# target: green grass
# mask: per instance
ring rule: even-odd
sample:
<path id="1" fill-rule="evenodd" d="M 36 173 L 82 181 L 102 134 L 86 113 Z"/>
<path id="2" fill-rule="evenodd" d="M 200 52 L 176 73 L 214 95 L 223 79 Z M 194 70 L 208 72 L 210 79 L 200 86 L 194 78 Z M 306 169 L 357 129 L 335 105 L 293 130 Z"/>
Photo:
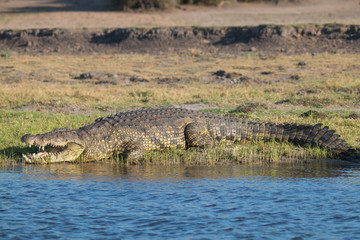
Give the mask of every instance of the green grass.
<path id="1" fill-rule="evenodd" d="M 33 112 L 21 112 L 0 110 L 0 161 L 17 160 L 21 157 L 23 153 L 31 152 L 35 152 L 35 147 L 29 148 L 21 143 L 20 138 L 27 133 L 32 133 L 36 134 L 51 131 L 57 128 L 66 127 L 73 128 L 77 128 L 90 122 L 91 122 L 99 116 L 95 115 L 90 116 L 86 115 L 72 115 L 56 114 Z"/>
<path id="2" fill-rule="evenodd" d="M 161 152 L 150 152 L 146 153 L 143 163 L 147 164 L 166 165 L 186 164 L 187 165 L 214 165 L 240 163 L 267 163 L 294 162 L 299 161 L 303 162 L 312 161 L 316 159 L 322 159 L 335 157 L 335 155 L 325 149 L 314 147 L 306 147 L 308 148 L 296 147 L 289 143 L 268 142 L 260 141 L 253 142 L 247 142 L 228 145 L 229 144 L 220 144 L 212 148 L 202 150 L 196 150 L 192 149 L 186 150 L 168 150 Z"/>

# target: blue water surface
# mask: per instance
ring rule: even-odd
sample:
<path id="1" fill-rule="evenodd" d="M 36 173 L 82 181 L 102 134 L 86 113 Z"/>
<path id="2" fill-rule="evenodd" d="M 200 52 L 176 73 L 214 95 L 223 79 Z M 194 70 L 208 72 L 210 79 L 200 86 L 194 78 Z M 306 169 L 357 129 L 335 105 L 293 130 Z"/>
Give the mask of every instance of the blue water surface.
<path id="1" fill-rule="evenodd" d="M 92 164 L 59 164 L 44 166 L 31 166 L 27 165 L 5 166 L 0 168 L 0 239 L 360 239 L 360 172 L 358 166 L 344 166 L 340 164 L 329 163 L 266 165 L 204 166 L 126 166 L 108 163 L 96 163 Z"/>

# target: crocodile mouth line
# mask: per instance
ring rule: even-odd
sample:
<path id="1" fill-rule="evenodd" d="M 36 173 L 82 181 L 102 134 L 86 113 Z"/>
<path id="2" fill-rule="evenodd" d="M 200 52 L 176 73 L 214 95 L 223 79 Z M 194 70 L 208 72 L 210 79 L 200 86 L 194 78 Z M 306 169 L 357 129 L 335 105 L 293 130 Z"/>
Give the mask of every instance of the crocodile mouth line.
<path id="1" fill-rule="evenodd" d="M 29 153 L 25 155 L 24 153 L 22 156 L 26 163 L 45 162 L 46 162 L 52 158 L 56 157 L 67 149 L 67 145 L 63 146 L 55 146 L 50 144 L 42 146 L 40 145 L 36 146 L 39 148 L 37 152 L 38 153 Z M 30 149 L 32 146 L 30 143 L 29 145 Z"/>

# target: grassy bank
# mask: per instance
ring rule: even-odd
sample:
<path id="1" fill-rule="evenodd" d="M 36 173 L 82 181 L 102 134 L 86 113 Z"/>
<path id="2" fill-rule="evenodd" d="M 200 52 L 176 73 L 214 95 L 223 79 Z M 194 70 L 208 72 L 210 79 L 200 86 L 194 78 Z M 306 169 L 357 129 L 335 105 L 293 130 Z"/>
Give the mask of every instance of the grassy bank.
<path id="1" fill-rule="evenodd" d="M 22 153 L 36 151 L 20 145 L 20 137 L 27 133 L 40 133 L 63 127 L 75 128 L 91 122 L 98 117 L 107 115 L 120 109 L 178 105 L 204 108 L 210 111 L 254 119 L 276 122 L 323 123 L 333 129 L 352 145 L 359 149 L 360 141 L 360 122 L 358 117 L 360 106 L 360 65 L 357 55 L 332 54 L 266 57 L 249 53 L 239 56 L 229 55 L 209 54 L 194 49 L 177 54 L 143 55 L 138 54 L 122 55 L 71 56 L 4 56 L 0 58 L 0 161 L 19 158 Z M 308 149 L 304 152 L 288 144 L 266 143 L 240 143 L 236 150 L 223 147 L 207 154 L 192 151 L 188 152 L 180 151 L 162 153 L 163 158 L 151 152 L 146 160 L 166 158 L 176 162 L 182 159 L 202 159 L 212 163 L 216 158 L 224 159 L 232 155 L 236 161 L 245 161 L 252 153 L 254 157 L 261 152 L 264 161 L 304 155 L 312 158 L 325 156 L 321 149 Z M 308 116 L 301 114 L 310 110 L 318 111 Z"/>
<path id="2" fill-rule="evenodd" d="M 257 142 L 242 142 L 235 145 L 226 145 L 222 144 L 212 149 L 206 149 L 205 151 L 191 150 L 187 151 L 181 150 L 175 150 L 160 152 L 151 152 L 147 153 L 144 159 L 144 163 L 167 164 L 173 164 L 184 163 L 193 165 L 196 164 L 215 164 L 233 162 L 272 162 L 293 161 L 299 159 L 306 160 L 330 157 L 333 157 L 332 153 L 328 153 L 326 150 L 317 148 L 301 148 L 288 143 L 265 142 L 259 141 Z M 40 133 L 50 131 L 56 128 L 64 127 L 77 128 L 91 122 L 98 117 L 107 114 L 74 115 L 43 113 L 36 112 L 0 111 L 0 147 L 0 162 L 7 163 L 15 160 L 18 161 L 23 153 L 32 153 L 37 151 L 37 147 L 30 148 L 20 143 L 21 136 L 27 133 Z M 302 110 L 291 111 L 277 110 L 261 110 L 245 115 L 249 119 L 280 122 L 288 122 L 311 123 L 321 122 L 336 130 L 350 144 L 360 150 L 359 142 L 360 130 L 360 122 L 357 120 L 346 117 L 351 113 L 347 111 L 327 111 L 321 112 L 327 116 L 320 120 L 315 118 L 301 116 Z M 113 160 L 118 161 L 122 161 L 118 156 L 114 156 Z M 220 112 L 214 109 L 210 111 Z"/>

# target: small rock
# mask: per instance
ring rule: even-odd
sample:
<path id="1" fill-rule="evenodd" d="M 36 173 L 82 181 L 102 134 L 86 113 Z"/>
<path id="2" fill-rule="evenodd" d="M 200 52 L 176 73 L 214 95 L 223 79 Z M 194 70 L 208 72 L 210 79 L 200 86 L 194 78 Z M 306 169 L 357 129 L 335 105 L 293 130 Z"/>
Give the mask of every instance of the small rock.
<path id="1" fill-rule="evenodd" d="M 119 78 L 119 75 L 117 74 L 109 74 L 109 77 L 112 78 Z"/>
<path id="2" fill-rule="evenodd" d="M 113 81 L 104 80 L 100 80 L 100 81 L 95 82 L 95 85 L 104 85 L 108 84 L 112 85 L 116 85 L 117 83 Z"/>
<path id="3" fill-rule="evenodd" d="M 319 112 L 314 110 L 310 110 L 306 112 L 305 112 L 300 115 L 302 117 L 309 117 L 322 119 L 326 117 L 326 114 L 324 113 Z"/>
<path id="4" fill-rule="evenodd" d="M 89 79 L 93 78 L 93 74 L 89 72 L 88 73 L 84 73 L 80 74 L 81 75 L 77 78 L 82 79 Z"/>
<path id="5" fill-rule="evenodd" d="M 275 102 L 275 105 L 285 104 L 286 103 L 290 103 L 290 100 L 288 99 L 285 99 Z"/>
<path id="6" fill-rule="evenodd" d="M 292 27 L 280 27 L 278 30 L 280 36 L 286 38 L 290 37 L 295 31 L 296 30 Z"/>
<path id="7" fill-rule="evenodd" d="M 218 83 L 233 84 L 252 83 L 260 84 L 260 82 L 256 79 L 252 79 L 246 76 L 243 76 L 241 73 L 233 72 L 228 73 L 223 70 L 219 70 L 213 73 L 212 72 L 212 76 L 215 76 L 218 81 L 216 82 Z"/>
<path id="8" fill-rule="evenodd" d="M 297 94 L 295 95 L 301 96 L 305 95 L 305 91 L 299 91 L 295 93 Z"/>
<path id="9" fill-rule="evenodd" d="M 235 113 L 239 112 L 246 113 L 251 113 L 255 111 L 257 110 L 255 109 L 262 108 L 267 109 L 267 106 L 265 104 L 259 103 L 247 102 L 249 103 L 246 103 L 237 107 L 235 110 L 228 112 L 231 113 Z"/>
<path id="10" fill-rule="evenodd" d="M 299 75 L 291 75 L 290 78 L 292 80 L 299 80 L 300 79 Z"/>
<path id="11" fill-rule="evenodd" d="M 352 114 L 351 114 L 346 118 L 351 119 L 360 119 L 360 114 L 354 113 Z"/>
<path id="12" fill-rule="evenodd" d="M 109 74 L 105 73 L 97 72 L 87 72 L 85 73 L 81 73 L 79 77 L 75 77 L 75 79 L 87 79 L 100 78 L 109 77 Z"/>
<path id="13" fill-rule="evenodd" d="M 240 79 L 242 78 L 242 74 L 240 73 L 233 72 L 229 73 L 226 73 L 225 77 L 228 79 L 236 79 L 240 78 Z"/>
<path id="14" fill-rule="evenodd" d="M 144 78 L 141 78 L 135 75 L 131 75 L 133 76 L 130 76 L 129 80 L 131 81 L 129 82 L 148 82 L 150 81 Z"/>
<path id="15" fill-rule="evenodd" d="M 299 61 L 298 64 L 298 66 L 305 66 L 306 64 L 306 62 L 304 61 Z"/>
<path id="16" fill-rule="evenodd" d="M 264 71 L 260 73 L 263 75 L 269 75 L 274 73 L 270 71 L 269 71 Z"/>
<path id="17" fill-rule="evenodd" d="M 225 76 L 225 71 L 223 70 L 219 70 L 211 74 L 214 76 L 222 77 Z"/>

